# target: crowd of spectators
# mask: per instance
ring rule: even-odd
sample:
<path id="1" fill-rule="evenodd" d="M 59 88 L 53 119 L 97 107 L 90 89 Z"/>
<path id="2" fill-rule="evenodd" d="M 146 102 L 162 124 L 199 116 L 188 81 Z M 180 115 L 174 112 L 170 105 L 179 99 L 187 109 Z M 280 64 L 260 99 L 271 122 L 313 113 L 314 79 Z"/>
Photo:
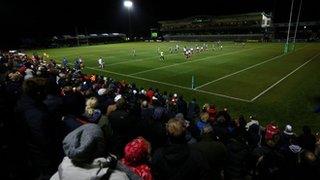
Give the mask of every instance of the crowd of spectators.
<path id="1" fill-rule="evenodd" d="M 296 134 L 297 129 L 288 124 L 282 128 L 272 121 L 263 128 L 255 117 L 241 117 L 232 118 L 226 108 L 219 108 L 210 102 L 200 106 L 195 98 L 187 104 L 181 94 L 163 92 L 153 88 L 140 88 L 133 84 L 94 74 L 85 74 L 68 66 L 64 67 L 54 61 L 37 56 L 28 56 L 16 53 L 0 53 L 0 110 L 1 114 L 0 127 L 1 146 L 0 151 L 2 168 L 1 179 L 51 179 L 55 180 L 70 179 L 141 179 L 145 180 L 160 179 L 304 179 L 318 179 L 320 175 L 320 135 L 312 133 L 310 127 L 304 126 L 301 134 Z"/>

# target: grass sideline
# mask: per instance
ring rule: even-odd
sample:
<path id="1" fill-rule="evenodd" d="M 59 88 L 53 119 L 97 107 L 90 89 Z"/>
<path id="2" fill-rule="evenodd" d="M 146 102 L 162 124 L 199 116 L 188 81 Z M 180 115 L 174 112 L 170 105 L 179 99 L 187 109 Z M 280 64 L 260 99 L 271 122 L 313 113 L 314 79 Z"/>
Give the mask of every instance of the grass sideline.
<path id="1" fill-rule="evenodd" d="M 36 53 L 41 54 L 45 52 L 58 61 L 65 57 L 72 63 L 79 55 L 84 59 L 86 67 L 85 72 L 90 73 L 95 73 L 110 76 L 116 79 L 123 79 L 135 83 L 140 87 L 155 87 L 161 91 L 176 92 L 183 95 L 188 101 L 195 96 L 201 104 L 207 102 L 213 103 L 220 109 L 227 106 L 234 118 L 242 114 L 247 117 L 255 114 L 264 126 L 266 122 L 275 121 L 283 128 L 287 124 L 292 124 L 296 131 L 300 131 L 302 125 L 309 125 L 314 130 L 320 131 L 320 115 L 313 112 L 320 95 L 320 73 L 318 73 L 320 66 L 319 60 L 320 44 L 314 43 L 299 43 L 295 52 L 283 55 L 283 44 L 277 43 L 248 43 L 244 46 L 230 42 L 224 42 L 222 50 L 212 50 L 212 43 L 208 42 L 210 50 L 192 56 L 191 61 L 186 61 L 182 53 L 169 54 L 169 48 L 174 46 L 178 43 L 180 47 L 200 45 L 204 42 L 174 42 L 150 43 L 141 42 L 137 43 L 127 43 L 52 49 L 27 51 L 28 54 Z M 106 68 L 102 70 L 98 69 L 97 60 L 101 56 L 106 60 Z M 165 61 L 161 62 L 157 53 L 158 47 L 165 53 Z M 191 89 L 191 77 L 195 76 L 196 90 Z M 136 51 L 136 57 L 132 56 L 133 47 Z"/>

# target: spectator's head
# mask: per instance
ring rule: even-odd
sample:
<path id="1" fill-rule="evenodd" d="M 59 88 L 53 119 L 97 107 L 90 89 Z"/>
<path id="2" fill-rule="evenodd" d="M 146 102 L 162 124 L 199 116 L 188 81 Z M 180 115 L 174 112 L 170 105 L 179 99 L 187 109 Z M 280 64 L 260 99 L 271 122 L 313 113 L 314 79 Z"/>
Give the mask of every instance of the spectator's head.
<path id="1" fill-rule="evenodd" d="M 32 99 L 42 101 L 46 96 L 46 90 L 47 80 L 43 78 L 32 78 L 25 81 L 24 80 L 23 86 L 23 90 L 24 94 L 32 98 Z"/>
<path id="2" fill-rule="evenodd" d="M 97 125 L 89 123 L 81 126 L 68 134 L 64 139 L 63 142 L 63 148 L 66 156 L 70 158 L 74 165 L 79 166 L 83 166 L 83 165 L 92 163 L 93 160 L 100 157 L 104 157 L 106 148 L 105 145 L 105 140 L 101 128 Z"/>
<path id="3" fill-rule="evenodd" d="M 294 134 L 293 131 L 293 129 L 291 125 L 286 125 L 285 130 L 284 129 L 283 133 L 290 136 Z"/>
<path id="4" fill-rule="evenodd" d="M 182 113 L 177 113 L 179 114 L 176 114 L 175 118 L 181 120 L 185 121 L 184 116 Z"/>
<path id="5" fill-rule="evenodd" d="M 145 99 L 143 102 L 142 100 L 141 107 L 143 108 L 147 108 L 148 107 L 148 103 Z"/>
<path id="6" fill-rule="evenodd" d="M 271 146 L 275 146 L 277 143 L 279 139 L 279 131 L 280 133 L 278 126 L 273 123 L 272 122 L 270 123 L 266 126 L 265 139 L 268 145 Z"/>
<path id="7" fill-rule="evenodd" d="M 16 82 L 14 81 L 20 81 L 22 77 L 20 73 L 21 72 L 15 71 L 17 72 L 9 73 L 8 76 L 9 80 Z"/>
<path id="8" fill-rule="evenodd" d="M 170 140 L 174 143 L 184 143 L 185 141 L 186 129 L 186 125 L 184 121 L 180 119 L 173 118 L 168 121 L 166 125 L 166 130 Z"/>
<path id="9" fill-rule="evenodd" d="M 151 148 L 150 144 L 147 140 L 142 137 L 137 137 L 139 138 L 134 139 L 127 144 L 124 149 L 124 156 L 123 160 L 125 163 L 126 164 L 130 166 L 134 166 L 138 165 L 147 161 L 150 153 L 151 152 Z"/>
<path id="10" fill-rule="evenodd" d="M 94 97 L 90 97 L 90 98 L 86 100 L 86 104 L 85 111 L 86 114 L 91 115 L 95 112 L 94 111 L 98 104 L 98 102 L 97 98 Z"/>
<path id="11" fill-rule="evenodd" d="M 202 111 L 206 112 L 210 107 L 209 103 L 205 103 L 202 108 Z"/>
<path id="12" fill-rule="evenodd" d="M 306 150 L 303 150 L 300 155 L 301 164 L 309 166 L 313 164 L 317 159 L 314 153 L 310 151 Z"/>
<path id="13" fill-rule="evenodd" d="M 99 96 L 102 96 L 107 94 L 108 92 L 106 88 L 100 88 L 97 93 L 98 93 Z"/>
<path id="14" fill-rule="evenodd" d="M 126 107 L 126 102 L 124 98 L 120 95 L 118 95 L 114 98 L 115 104 L 116 102 L 117 109 L 125 109 Z"/>
<path id="15" fill-rule="evenodd" d="M 200 117 L 201 121 L 206 122 L 209 120 L 209 114 L 206 112 L 204 112 L 200 114 Z"/>
<path id="16" fill-rule="evenodd" d="M 66 86 L 62 88 L 62 94 L 65 95 L 69 95 L 73 93 L 73 88 L 70 86 Z"/>

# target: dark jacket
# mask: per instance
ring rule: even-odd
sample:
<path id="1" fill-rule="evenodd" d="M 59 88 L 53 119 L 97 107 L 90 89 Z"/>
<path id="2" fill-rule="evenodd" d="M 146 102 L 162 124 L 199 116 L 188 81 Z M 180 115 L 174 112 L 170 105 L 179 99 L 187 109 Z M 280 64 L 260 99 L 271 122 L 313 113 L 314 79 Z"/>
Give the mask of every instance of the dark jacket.
<path id="1" fill-rule="evenodd" d="M 37 173 L 45 174 L 50 173 L 56 165 L 54 162 L 56 162 L 56 156 L 54 138 L 57 138 L 53 133 L 52 126 L 56 126 L 52 122 L 48 115 L 48 112 L 45 105 L 41 102 L 37 102 L 31 98 L 27 96 L 22 96 L 22 98 L 18 101 L 16 111 L 17 118 L 18 124 L 21 129 L 20 136 L 22 143 L 25 143 L 27 156 L 32 164 L 32 170 L 40 172 Z"/>
<path id="2" fill-rule="evenodd" d="M 111 147 L 110 151 L 115 154 L 119 156 L 122 156 L 123 152 L 123 148 L 124 148 L 126 144 L 130 139 L 134 138 L 135 128 L 135 120 L 126 110 L 118 109 L 110 113 L 110 114 L 108 118 L 113 132 L 113 134 L 110 140 L 111 145 L 109 146 Z"/>
<path id="3" fill-rule="evenodd" d="M 221 179 L 221 172 L 223 169 L 226 163 L 227 153 L 226 147 L 221 143 L 213 141 L 212 138 L 208 137 L 203 137 L 201 141 L 195 144 L 190 145 L 191 147 L 201 152 L 206 160 L 208 161 L 209 165 L 212 170 L 214 177 L 213 175 L 213 179 Z"/>
<path id="4" fill-rule="evenodd" d="M 183 180 L 192 179 L 209 179 L 213 177 L 210 174 L 211 170 L 207 162 L 199 151 L 189 148 L 187 144 L 172 144 L 159 149 L 154 153 L 152 161 L 152 167 L 155 179 L 185 179 Z"/>
<path id="5" fill-rule="evenodd" d="M 200 109 L 199 105 L 195 102 L 197 101 L 191 101 L 188 105 L 188 110 L 186 118 L 189 120 L 193 120 L 200 112 Z"/>
<path id="6" fill-rule="evenodd" d="M 229 139 L 226 146 L 227 148 L 227 161 L 225 171 L 225 179 L 241 179 L 245 177 L 248 173 L 248 171 L 247 167 L 248 167 L 247 163 L 249 155 L 249 149 L 247 145 L 241 142 L 234 139 Z"/>
<path id="7" fill-rule="evenodd" d="M 187 104 L 185 100 L 180 98 L 178 98 L 177 103 L 177 113 L 182 113 L 185 117 L 187 114 L 187 109 L 188 111 L 187 107 Z"/>
<path id="8" fill-rule="evenodd" d="M 256 158 L 256 164 L 255 175 L 257 179 L 279 179 L 281 178 L 281 174 L 283 170 L 284 164 L 285 166 L 284 156 L 279 152 L 278 148 L 274 147 L 270 147 L 266 145 L 263 146 L 258 148 L 256 148 L 253 152 L 253 154 Z"/>

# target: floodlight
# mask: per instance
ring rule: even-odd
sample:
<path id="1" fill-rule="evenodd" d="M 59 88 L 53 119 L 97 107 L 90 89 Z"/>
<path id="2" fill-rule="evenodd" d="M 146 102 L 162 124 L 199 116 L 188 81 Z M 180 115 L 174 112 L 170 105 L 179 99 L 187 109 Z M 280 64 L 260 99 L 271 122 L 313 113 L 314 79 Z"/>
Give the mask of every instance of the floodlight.
<path id="1" fill-rule="evenodd" d="M 123 3 L 125 7 L 129 9 L 132 8 L 133 4 L 132 1 L 128 0 L 125 0 L 124 3 Z"/>

